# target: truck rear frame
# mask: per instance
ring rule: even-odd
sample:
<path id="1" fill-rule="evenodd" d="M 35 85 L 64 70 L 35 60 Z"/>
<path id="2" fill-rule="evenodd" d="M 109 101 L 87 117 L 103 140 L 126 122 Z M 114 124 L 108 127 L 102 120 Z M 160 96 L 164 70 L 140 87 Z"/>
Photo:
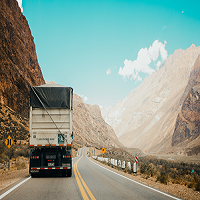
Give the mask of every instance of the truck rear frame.
<path id="1" fill-rule="evenodd" d="M 73 103 L 73 89 L 55 84 L 45 84 L 45 85 L 34 87 L 31 86 L 30 93 L 30 116 L 29 121 L 30 143 L 31 152 L 30 153 L 30 158 L 29 173 L 33 176 L 50 172 L 60 173 L 64 176 L 72 176 L 72 152 L 71 147 L 73 138 L 72 125 Z"/>

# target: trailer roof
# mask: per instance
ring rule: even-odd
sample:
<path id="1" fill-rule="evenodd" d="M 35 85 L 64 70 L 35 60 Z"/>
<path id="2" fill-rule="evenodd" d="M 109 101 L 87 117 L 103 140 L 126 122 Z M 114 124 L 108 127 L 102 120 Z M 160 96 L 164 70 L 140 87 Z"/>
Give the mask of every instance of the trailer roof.
<path id="1" fill-rule="evenodd" d="M 59 85 L 61 84 L 51 83 L 47 83 L 49 84 L 44 84 L 36 87 L 65 87 L 67 86 Z"/>
<path id="2" fill-rule="evenodd" d="M 72 99 L 70 103 L 70 98 L 72 98 L 73 94 L 73 89 L 70 87 L 66 87 L 61 85 L 55 84 L 45 84 L 35 87 L 31 86 L 30 91 L 30 106 L 32 106 L 34 108 L 44 108 L 44 106 L 47 108 L 62 108 L 72 109 Z M 70 107 L 71 104 L 71 108 Z"/>

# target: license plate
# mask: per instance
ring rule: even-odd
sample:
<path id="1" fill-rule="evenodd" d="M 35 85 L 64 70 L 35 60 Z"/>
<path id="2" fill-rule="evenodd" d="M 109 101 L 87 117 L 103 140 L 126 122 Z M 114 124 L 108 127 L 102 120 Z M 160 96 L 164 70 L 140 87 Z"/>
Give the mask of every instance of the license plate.
<path id="1" fill-rule="evenodd" d="M 48 166 L 54 166 L 54 163 L 48 163 Z"/>
<path id="2" fill-rule="evenodd" d="M 46 155 L 46 159 L 56 159 L 56 155 Z"/>

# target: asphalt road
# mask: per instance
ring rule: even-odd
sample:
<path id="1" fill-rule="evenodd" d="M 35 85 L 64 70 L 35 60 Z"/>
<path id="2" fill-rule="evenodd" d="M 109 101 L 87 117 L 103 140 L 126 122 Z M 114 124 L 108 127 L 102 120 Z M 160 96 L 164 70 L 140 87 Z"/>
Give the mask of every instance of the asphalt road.
<path id="1" fill-rule="evenodd" d="M 94 200 L 95 199 L 101 200 L 102 199 L 110 200 L 117 199 L 135 199 L 139 200 L 148 199 L 156 200 L 179 199 L 172 196 L 158 191 L 134 182 L 124 177 L 102 167 L 90 160 L 86 155 L 86 148 L 81 151 L 81 152 L 79 157 L 73 159 L 73 172 L 72 177 L 64 177 L 56 175 L 52 175 L 51 177 L 25 178 L 14 184 L 0 191 L 0 199 L 8 200 L 37 199 L 47 200 L 63 199 L 67 199 L 76 200 L 83 199 L 85 200 L 90 199 Z M 17 187 L 16 185 L 21 183 L 22 180 L 26 181 Z M 13 189 L 14 185 L 16 187 L 17 188 Z M 8 194 L 4 195 L 6 191 Z M 13 190 L 10 193 L 9 190 Z"/>

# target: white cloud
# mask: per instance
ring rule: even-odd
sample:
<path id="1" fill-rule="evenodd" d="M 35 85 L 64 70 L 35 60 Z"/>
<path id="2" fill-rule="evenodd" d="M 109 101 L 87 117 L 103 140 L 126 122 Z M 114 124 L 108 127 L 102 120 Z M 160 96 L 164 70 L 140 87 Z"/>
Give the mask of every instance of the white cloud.
<path id="1" fill-rule="evenodd" d="M 106 70 L 106 74 L 108 75 L 111 74 L 111 69 L 110 68 Z"/>
<path id="2" fill-rule="evenodd" d="M 19 6 L 21 10 L 21 12 L 23 12 L 22 1 L 23 0 L 17 0 Z"/>
<path id="3" fill-rule="evenodd" d="M 83 100 L 84 102 L 88 100 L 88 98 L 86 96 L 82 95 L 77 94 L 79 95 L 77 96 L 80 96 Z"/>
<path id="4" fill-rule="evenodd" d="M 164 25 L 163 30 L 168 27 L 166 25 L 165 27 Z"/>
<path id="5" fill-rule="evenodd" d="M 156 65 L 157 68 L 155 69 L 158 70 L 159 69 L 161 65 L 161 61 L 158 61 Z"/>
<path id="6" fill-rule="evenodd" d="M 166 60 L 168 55 L 167 51 L 165 49 L 165 44 L 167 44 L 167 43 L 165 40 L 163 45 L 160 41 L 159 43 L 159 40 L 155 40 L 152 45 L 152 46 L 149 47 L 149 52 L 151 59 L 155 62 L 158 58 L 160 53 L 162 60 L 162 61 Z"/>
<path id="7" fill-rule="evenodd" d="M 124 63 L 124 67 L 119 69 L 118 74 L 123 76 L 123 78 L 128 78 L 130 77 L 137 81 L 142 81 L 142 79 L 139 75 L 139 73 L 145 73 L 149 75 L 155 71 L 155 70 L 149 67 L 149 66 L 153 59 L 154 63 L 155 62 L 158 60 L 159 56 L 160 55 L 162 59 L 162 62 L 167 59 L 168 54 L 166 50 L 165 49 L 165 44 L 167 44 L 167 42 L 165 40 L 163 45 L 159 40 L 155 40 L 152 45 L 152 46 L 149 47 L 149 49 L 145 48 L 140 49 L 140 50 L 138 53 L 137 59 L 133 61 L 125 59 Z M 161 63 L 161 61 L 159 61 L 154 65 L 158 68 L 160 67 Z"/>
<path id="8" fill-rule="evenodd" d="M 89 100 L 88 99 L 85 95 L 83 99 L 85 100 L 83 101 L 85 101 Z"/>
<path id="9" fill-rule="evenodd" d="M 182 15 L 184 12 L 185 11 L 182 11 Z"/>

